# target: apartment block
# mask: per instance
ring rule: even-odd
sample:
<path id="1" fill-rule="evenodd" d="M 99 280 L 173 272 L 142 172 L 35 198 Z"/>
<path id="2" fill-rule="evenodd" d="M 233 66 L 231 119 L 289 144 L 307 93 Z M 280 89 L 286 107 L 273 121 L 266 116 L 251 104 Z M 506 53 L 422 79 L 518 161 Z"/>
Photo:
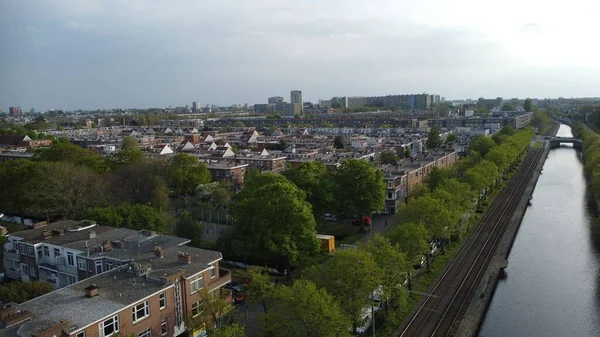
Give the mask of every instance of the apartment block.
<path id="1" fill-rule="evenodd" d="M 227 292 L 220 289 L 232 279 L 229 271 L 219 268 L 219 262 L 222 258 L 221 253 L 174 244 L 169 237 L 157 235 L 149 236 L 141 232 L 137 237 L 124 238 L 120 244 L 128 248 L 104 250 L 99 256 L 109 255 L 118 250 L 131 252 L 132 257 L 109 269 L 100 269 L 95 262 L 91 270 L 93 275 L 22 304 L 11 304 L 0 309 L 0 322 L 4 328 L 3 336 L 34 337 L 107 337 L 119 335 L 135 335 L 139 337 L 166 336 L 178 336 L 186 331 L 185 320 L 200 314 L 201 302 L 200 290 L 206 289 L 210 295 L 224 297 L 229 300 Z M 89 267 L 77 257 L 78 270 Z"/>

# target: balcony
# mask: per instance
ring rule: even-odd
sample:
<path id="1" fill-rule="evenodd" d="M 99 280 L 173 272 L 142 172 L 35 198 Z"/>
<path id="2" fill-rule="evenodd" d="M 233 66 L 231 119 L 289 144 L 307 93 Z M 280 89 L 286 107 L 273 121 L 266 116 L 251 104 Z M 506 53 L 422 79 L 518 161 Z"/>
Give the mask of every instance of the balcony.
<path id="1" fill-rule="evenodd" d="M 215 279 L 211 280 L 211 283 L 209 285 L 209 290 L 211 291 L 222 287 L 226 284 L 230 282 L 231 282 L 231 274 L 229 270 L 219 268 L 219 273 L 220 277 Z"/>
<path id="2" fill-rule="evenodd" d="M 13 279 L 20 280 L 21 278 L 21 273 L 18 271 L 11 269 L 5 269 L 5 273 L 6 277 L 12 278 Z"/>
<path id="3" fill-rule="evenodd" d="M 13 250 L 7 251 L 5 249 L 4 253 L 4 257 L 8 259 L 10 259 L 16 261 L 20 261 L 20 259 L 19 254 L 15 251 L 17 250 Z"/>

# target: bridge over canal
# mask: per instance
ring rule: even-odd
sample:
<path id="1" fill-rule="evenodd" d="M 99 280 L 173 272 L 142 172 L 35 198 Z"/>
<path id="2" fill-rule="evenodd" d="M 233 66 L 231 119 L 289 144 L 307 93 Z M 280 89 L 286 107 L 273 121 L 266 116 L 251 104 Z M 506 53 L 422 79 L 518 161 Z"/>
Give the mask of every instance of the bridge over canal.
<path id="1" fill-rule="evenodd" d="M 553 137 L 549 140 L 550 144 L 550 148 L 556 148 L 560 147 L 560 144 L 569 143 L 569 144 L 573 144 L 573 148 L 581 150 L 583 144 L 581 140 L 579 139 L 573 138 Z"/>

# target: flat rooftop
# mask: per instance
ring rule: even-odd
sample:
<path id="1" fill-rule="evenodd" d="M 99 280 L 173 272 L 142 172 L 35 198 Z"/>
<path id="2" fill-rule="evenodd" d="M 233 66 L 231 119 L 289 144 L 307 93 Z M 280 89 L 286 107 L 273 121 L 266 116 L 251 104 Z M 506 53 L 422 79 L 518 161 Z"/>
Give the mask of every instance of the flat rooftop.
<path id="1" fill-rule="evenodd" d="M 210 264 L 216 262 L 222 258 L 221 253 L 192 247 L 174 247 L 164 250 L 164 258 L 155 257 L 153 245 L 152 249 L 141 249 L 136 255 L 135 262 L 144 268 L 150 266 L 151 270 L 147 275 L 137 276 L 129 264 L 93 277 L 89 278 L 18 305 L 18 309 L 27 310 L 33 315 L 31 322 L 24 324 L 19 330 L 19 336 L 28 336 L 64 321 L 68 322 L 67 331 L 71 332 L 87 326 L 113 313 L 118 312 L 159 291 L 169 288 L 172 284 L 161 280 L 161 278 L 176 274 L 186 277 L 208 269 Z M 98 290 L 98 295 L 90 298 L 86 296 L 86 288 L 94 284 Z M 188 264 L 179 262 L 178 256 L 180 252 L 189 254 L 192 262 Z"/>

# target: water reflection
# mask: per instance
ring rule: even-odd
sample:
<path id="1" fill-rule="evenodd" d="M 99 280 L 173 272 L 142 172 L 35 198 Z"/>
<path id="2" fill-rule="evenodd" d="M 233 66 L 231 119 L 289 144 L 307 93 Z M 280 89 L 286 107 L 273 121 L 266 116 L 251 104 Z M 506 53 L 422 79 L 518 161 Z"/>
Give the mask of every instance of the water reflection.
<path id="1" fill-rule="evenodd" d="M 600 336 L 600 225 L 595 220 L 588 201 L 581 157 L 573 148 L 561 147 L 550 152 L 533 195 L 533 206 L 527 210 L 509 258 L 508 278 L 500 282 L 479 335 L 488 336 Z M 572 137 L 570 127 L 561 126 L 557 136 Z"/>

